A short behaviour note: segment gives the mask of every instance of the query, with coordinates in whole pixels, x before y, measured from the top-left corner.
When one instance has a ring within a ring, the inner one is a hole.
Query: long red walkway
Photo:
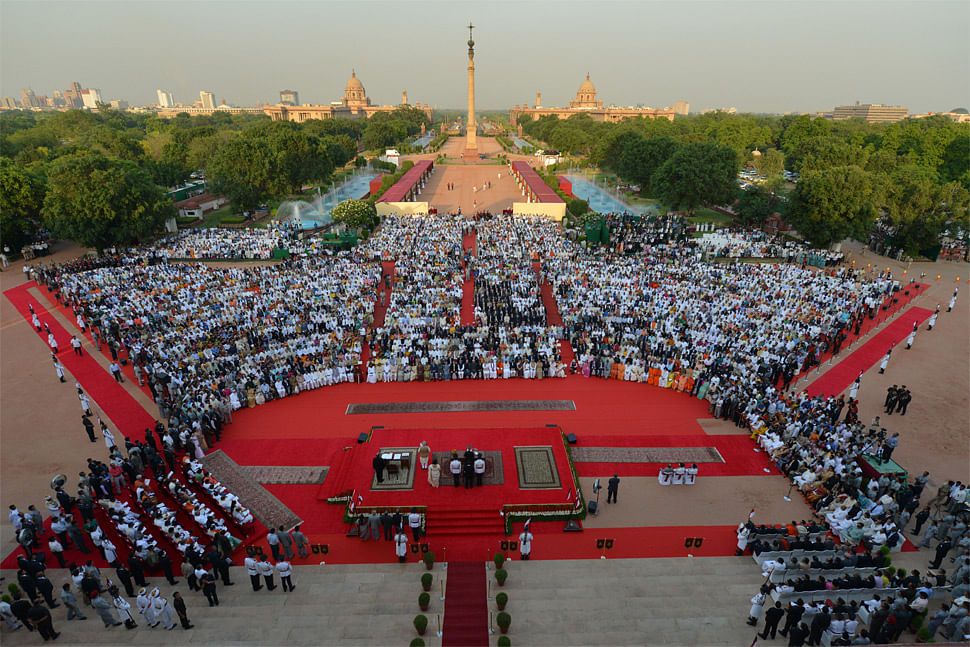
[[[32,304],[41,322],[48,325],[58,344],[60,351],[58,357],[63,365],[80,384],[89,397],[108,417],[120,433],[120,438],[116,433],[116,440],[120,443],[125,435],[141,438],[144,428],[154,428],[155,421],[124,387],[112,378],[86,350],[80,357],[73,353],[69,343],[71,336],[53,316],[45,312],[46,308],[28,293],[28,289],[38,287],[32,281],[6,291],[5,295],[25,319],[30,320],[28,304]],[[43,331],[37,334],[47,344],[46,335]]]
[[[462,291],[461,322],[462,326],[469,326],[474,325],[475,321],[474,286],[474,276],[470,272],[463,284]],[[477,254],[476,234],[474,230],[471,230],[463,235],[462,249],[469,252],[474,256]]]
[[[549,282],[542,279],[541,268],[540,263],[536,262],[532,264],[538,276],[540,283],[541,296],[546,314],[547,324],[551,326],[563,326],[564,322],[559,312],[557,302],[554,295],[552,286]],[[560,341],[560,351],[563,362],[568,367],[575,356],[574,352],[568,339],[565,338]]]
[[[888,350],[893,348],[907,337],[912,330],[914,322],[918,325],[923,323],[933,313],[929,309],[912,307],[901,315],[859,348],[807,387],[806,392],[811,396],[820,395],[836,395],[846,390],[860,374],[875,365]]]
[[[487,593],[485,569],[483,562],[449,562],[442,643],[443,647],[480,647],[489,645],[486,601]]]

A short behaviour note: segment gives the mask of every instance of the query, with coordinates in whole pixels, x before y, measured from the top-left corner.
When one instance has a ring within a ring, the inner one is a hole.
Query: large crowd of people
[[[704,254],[794,259],[803,249],[762,237],[723,232],[700,240],[688,240],[682,218],[609,216],[612,246],[587,248],[570,240],[555,223],[533,216],[486,215],[471,222],[456,216],[388,216],[373,236],[351,251],[335,253],[304,245],[301,256],[256,268],[167,262],[169,258],[261,258],[290,233],[209,229],[106,257],[32,268],[33,277],[47,285],[116,361],[129,358],[140,381],[146,381],[168,426],[159,424],[160,452],[147,437],[112,455],[113,467],[90,465],[95,497],[138,559],[163,561],[168,544],[188,558],[217,544],[230,552],[240,541],[237,530],[253,520],[250,513],[196,463],[236,410],[342,382],[565,377],[569,374],[643,382],[709,400],[711,413],[744,426],[811,503],[838,545],[868,551],[898,547],[925,481],[906,484],[884,477],[866,479],[855,459],[880,453],[889,441],[878,426],[859,421],[856,395],[819,397],[788,393],[795,376],[819,363],[826,352],[838,353],[848,334],[876,315],[898,286],[888,272],[872,278],[847,266],[819,271],[794,264],[720,264],[707,262]],[[210,497],[208,504],[172,474],[175,451],[186,453],[180,469]],[[940,540],[970,548],[965,522],[952,523]],[[131,503],[111,497],[111,483],[120,471],[133,489]],[[551,325],[542,292],[547,282],[564,325]],[[570,367],[563,363],[560,340],[566,340],[575,356]],[[470,299],[474,323],[462,322],[463,302]],[[143,478],[147,466],[156,478]]]

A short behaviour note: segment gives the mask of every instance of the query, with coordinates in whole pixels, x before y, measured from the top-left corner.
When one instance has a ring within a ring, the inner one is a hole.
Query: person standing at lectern
[[[385,468],[386,462],[381,456],[379,452],[372,460],[372,465],[375,472],[376,478],[378,483],[383,483],[384,479],[383,474]]]

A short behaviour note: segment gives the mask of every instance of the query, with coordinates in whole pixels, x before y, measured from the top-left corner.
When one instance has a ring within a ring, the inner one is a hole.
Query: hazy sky
[[[325,103],[339,99],[354,67],[374,104],[398,103],[405,87],[411,100],[442,108],[464,106],[466,93],[465,56],[468,20],[476,25],[477,105],[484,109],[506,109],[516,102],[534,104],[536,90],[541,90],[544,106],[565,105],[588,72],[605,104],[666,106],[678,100],[689,101],[692,110],[732,106],[751,112],[814,111],[855,102],[905,105],[915,112],[970,107],[970,2],[921,1],[917,2],[691,2],[612,2],[600,0],[544,2],[457,1],[249,2],[138,1],[58,2],[3,0],[0,4],[0,93],[19,98],[22,86],[47,96],[77,80],[84,87],[99,87],[105,100],[123,98],[134,104],[154,103],[156,88],[172,89],[177,101],[192,103],[203,88],[237,106],[278,101],[281,88],[298,90],[303,103]]]

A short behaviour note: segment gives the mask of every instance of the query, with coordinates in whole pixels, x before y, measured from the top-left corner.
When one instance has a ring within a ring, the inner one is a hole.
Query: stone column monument
[[[466,141],[464,150],[462,156],[465,162],[473,162],[478,159],[477,138],[477,123],[475,119],[475,104],[474,75],[475,71],[474,60],[474,41],[472,38],[472,31],[474,27],[470,22],[469,27],[468,54],[468,64],[467,68],[468,78],[468,113],[466,127]]]

